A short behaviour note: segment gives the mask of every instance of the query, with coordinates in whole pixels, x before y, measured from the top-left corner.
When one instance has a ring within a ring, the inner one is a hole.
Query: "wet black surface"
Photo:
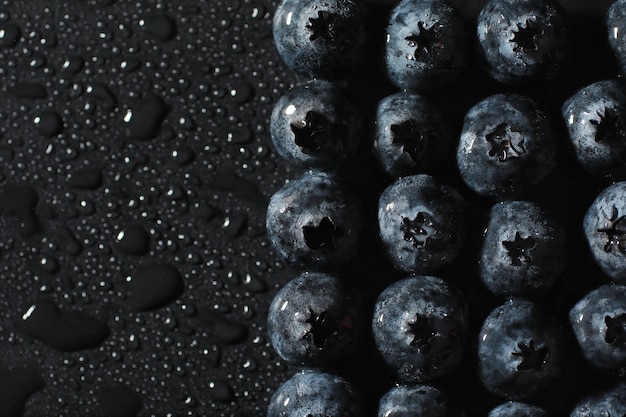
[[[301,82],[280,60],[271,41],[271,19],[277,3],[269,0],[147,1],[88,0],[58,2],[3,2],[0,6],[0,358],[0,416],[263,416],[274,389],[297,369],[286,366],[270,346],[265,323],[268,306],[277,289],[300,272],[283,264],[265,236],[265,208],[273,192],[301,173],[285,164],[272,150],[268,128],[272,106],[289,87]],[[607,281],[588,255],[581,231],[582,214],[605,183],[588,175],[576,163],[559,120],[561,102],[586,83],[618,75],[600,19],[570,16],[572,55],[563,72],[553,82],[509,88],[490,80],[474,60],[460,79],[428,95],[445,110],[451,127],[459,133],[464,113],[478,100],[496,92],[517,91],[534,97],[556,121],[561,154],[556,171],[530,198],[540,204],[567,228],[568,264],[560,284],[541,300],[557,317],[566,331],[564,375],[534,403],[545,406],[554,416],[566,416],[578,399],[616,380],[586,366],[567,325],[567,311],[589,290]],[[372,49],[367,61],[347,85],[352,98],[360,105],[366,123],[361,147],[339,173],[361,199],[366,218],[359,258],[343,267],[339,275],[362,295],[365,317],[369,316],[378,293],[401,275],[391,270],[376,242],[375,217],[378,194],[388,183],[369,150],[375,102],[395,91],[383,76],[380,57],[386,8],[377,6],[370,21]],[[476,374],[475,337],[487,313],[500,302],[480,285],[475,260],[490,201],[475,196],[458,178],[452,156],[436,173],[459,189],[471,206],[470,240],[460,260],[436,273],[459,287],[470,304],[470,341],[464,362],[449,376],[433,381],[472,416],[483,415],[501,401],[482,389]],[[336,370],[355,383],[362,395],[366,417],[375,415],[377,401],[393,383],[368,334],[356,355]]]

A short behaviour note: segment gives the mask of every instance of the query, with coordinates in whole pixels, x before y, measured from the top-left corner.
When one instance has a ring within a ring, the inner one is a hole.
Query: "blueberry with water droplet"
[[[373,336],[377,347],[385,361],[400,381],[411,383],[423,383],[451,372],[460,362],[464,354],[468,328],[467,306],[458,290],[439,278],[430,276],[414,276],[399,281],[386,288],[376,300],[372,321]]]
[[[624,35],[626,32],[626,0],[615,0],[605,15],[605,24],[608,43],[618,63],[621,72],[624,73],[626,69],[626,39]]]
[[[490,96],[475,104],[465,115],[462,131],[456,154],[457,164],[462,179],[470,188],[480,195],[497,199],[517,198],[535,189],[548,175],[556,165],[557,149],[550,122],[547,116],[532,99],[517,94],[507,93]]]
[[[517,299],[512,299],[492,311],[485,320],[479,333],[478,344],[479,375],[483,385],[490,391],[510,400],[519,400],[532,397],[550,385],[561,372],[560,337],[560,328],[555,319],[535,303]]]
[[[564,14],[554,2],[542,0],[492,0],[483,7],[478,17],[477,30],[479,50],[489,73],[494,79],[507,84],[534,81],[541,81],[553,78],[558,74],[566,57],[568,39]]]
[[[619,182],[604,188],[592,203],[583,219],[583,229],[591,252],[596,262],[610,279],[618,283],[625,284],[626,280],[626,182]]]
[[[305,370],[295,374],[277,389],[270,400],[266,417],[356,417],[361,415],[360,402],[354,389],[348,381],[341,377],[331,373],[312,370]]]
[[[582,88],[572,95],[562,106],[562,115],[569,133],[569,137],[579,163],[590,173],[602,177],[606,177],[613,180],[626,178],[626,95],[622,82],[618,80],[605,80],[590,84]]]
[[[560,225],[553,220],[536,204],[523,201],[509,201],[494,205],[489,212],[489,221],[484,236],[479,256],[480,278],[484,285],[495,295],[506,297],[516,296],[523,297],[535,297],[543,294],[553,286],[565,267],[565,244],[564,233]]]
[[[418,385],[410,386],[400,385],[392,388],[380,398],[377,417],[420,417],[427,416],[450,417],[462,417],[466,414],[458,407],[453,402],[444,392],[434,387],[425,385]]]
[[[388,257],[396,268],[406,273],[419,273],[430,271],[453,262],[460,252],[464,243],[466,232],[465,220],[466,204],[458,192],[450,186],[442,184],[436,177],[422,174],[400,178],[384,190],[379,199],[378,212],[379,233]]]
[[[487,417],[548,417],[548,413],[540,407],[529,404],[518,402],[510,401],[494,408],[490,411]]]
[[[386,97],[378,103],[376,116],[375,135],[373,150],[385,173],[393,177],[418,173],[431,173],[442,166],[452,145],[452,138],[439,108],[425,97],[407,92],[401,92]]]
[[[589,396],[578,403],[571,413],[570,417],[623,417],[626,413],[626,382],[620,382],[615,385],[601,392]]]
[[[266,220],[266,227],[269,238],[276,251],[289,263],[308,266],[314,269],[333,269],[356,254],[361,217],[358,204],[354,197],[343,188],[336,176],[328,173],[309,171],[299,178],[291,181],[273,195],[268,206]]]
[[[310,169],[331,170],[338,168],[345,158],[355,151],[359,140],[357,128],[359,123],[357,108],[347,99],[345,91],[337,85],[321,80],[315,80],[295,87],[289,91],[278,100],[273,109],[270,122],[271,138],[277,152],[288,162],[299,167]]]
[[[620,285],[603,285],[584,296],[569,312],[569,319],[583,354],[587,360],[595,366],[605,371],[622,375],[626,374],[626,286]]]
[[[465,67],[465,35],[463,21],[450,4],[444,0],[402,0],[392,11],[387,30],[385,57],[387,75],[396,87],[403,90],[419,91],[435,88],[457,77]]]
[[[359,334],[360,316],[355,298],[337,277],[325,273],[303,273],[289,282],[276,294],[270,306],[267,319],[268,333],[274,348],[283,359],[292,364],[308,366],[329,366],[354,352]]]
[[[274,41],[279,54],[289,68],[308,79],[323,79],[332,81],[347,78],[357,69],[363,58],[367,44],[366,13],[362,3],[351,0],[283,0],[277,8],[273,20],[273,31]]]

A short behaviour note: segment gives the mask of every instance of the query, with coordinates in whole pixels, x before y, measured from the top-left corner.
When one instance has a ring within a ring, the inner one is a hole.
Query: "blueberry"
[[[566,40],[567,36],[564,15],[552,2],[544,0],[492,0],[483,7],[478,17],[477,30],[480,51],[492,78],[504,83],[513,84],[525,81],[543,80],[555,77],[562,66],[567,48]]]
[[[625,37],[626,31],[626,0],[616,0],[610,7],[606,15],[606,23],[608,42],[617,60],[619,66],[622,73],[626,72],[626,41]]]
[[[583,219],[583,227],[591,253],[597,263],[612,280],[619,283],[626,284],[626,182],[619,182],[605,188],[597,197],[591,205]]]
[[[321,273],[304,273],[286,284],[275,296],[270,306],[268,314],[268,331],[273,347],[284,360],[293,364],[311,366],[323,366],[330,365],[354,351],[359,325],[359,317],[355,299],[337,277]]]
[[[578,403],[570,415],[570,417],[618,417],[626,415],[626,383],[622,382],[612,388],[598,394],[589,397]]]
[[[428,175],[420,174],[399,179],[384,190],[379,199],[378,212],[379,231],[386,253],[396,268],[408,274],[427,272],[450,263],[460,254],[465,238],[465,202],[455,189],[442,183],[434,177]]]
[[[457,164],[462,178],[466,184],[478,194],[499,199],[507,199],[519,197],[536,187],[550,172],[556,164],[556,143],[552,135],[551,125],[546,114],[538,108],[535,102],[529,98],[515,94],[499,94],[485,98],[470,109],[465,117],[457,153]]]
[[[307,79],[319,78],[332,81],[347,78],[362,60],[367,42],[367,32],[365,28],[366,14],[362,2],[351,0],[283,0],[277,8],[273,20],[273,32],[275,44],[279,54],[289,68]]]
[[[587,360],[596,366],[607,371],[619,373],[621,375],[626,375],[626,286],[616,285],[604,285],[590,292],[579,301],[570,311],[569,318],[576,337],[583,353]]]
[[[548,417],[547,412],[541,408],[533,405],[517,402],[510,401],[496,407],[490,411],[487,417]]]
[[[296,374],[280,386],[273,395],[269,403],[267,417],[356,417],[361,415],[359,400],[351,384],[341,377],[330,373],[309,370],[305,370]]]
[[[445,0],[403,0],[393,9],[387,29],[387,38],[385,59],[388,77],[399,89],[416,91],[434,88],[457,77],[465,66],[463,21]]]
[[[511,296],[532,297],[541,295],[553,286],[557,278],[563,271],[565,266],[564,233],[561,227],[548,217],[544,211],[534,203],[522,201],[509,201],[494,205],[489,214],[489,219],[479,257],[480,277],[484,285],[494,294],[500,296]]]
[[[617,80],[606,80],[593,83],[579,90],[566,101],[561,109],[575,153],[579,162],[589,173],[614,180],[626,178],[626,95],[623,84]]]
[[[377,108],[374,152],[382,167],[389,176],[396,177],[409,174],[431,172],[441,166],[451,146],[451,138],[440,111],[435,105],[422,96],[406,92],[400,92],[387,97],[380,101]]]
[[[287,262],[321,269],[334,268],[355,254],[358,238],[358,231],[360,224],[359,206],[352,195],[345,191],[333,174],[310,171],[299,178],[288,183],[273,195],[268,206],[266,220],[266,227],[269,238],[275,249]]]
[[[343,161],[345,157],[353,152],[358,144],[357,129],[359,122],[356,109],[348,100],[343,89],[327,81],[315,80],[291,89],[274,106],[270,123],[271,137],[276,150],[287,162],[300,167],[310,169],[331,170],[337,168]]]
[[[490,391],[511,400],[519,400],[531,397],[550,385],[560,372],[560,328],[555,320],[533,302],[520,300],[511,300],[493,310],[484,322],[479,335],[478,350],[480,377],[484,386]]]
[[[439,278],[428,276],[413,276],[399,281],[386,288],[379,296],[375,304],[372,322],[374,340],[384,360],[400,381],[412,383],[423,383],[435,378],[449,373],[457,366],[463,357],[467,335],[467,307],[459,292]]]
[[[461,417],[465,415],[464,412],[453,404],[445,393],[435,387],[424,385],[416,385],[414,386],[396,386],[384,394],[379,403],[378,413],[377,417]]]

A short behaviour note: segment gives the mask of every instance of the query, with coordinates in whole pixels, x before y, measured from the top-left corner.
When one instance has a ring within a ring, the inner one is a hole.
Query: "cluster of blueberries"
[[[358,147],[361,121],[337,81],[350,77],[365,55],[367,34],[365,6],[354,0],[283,0],[274,15],[274,35],[277,51],[291,69],[309,81],[291,89],[275,104],[270,124],[274,148],[286,161],[308,171],[275,193],[268,206],[266,223],[268,235],[276,251],[288,262],[309,270],[286,284],[275,296],[268,313],[268,330],[273,348],[288,363],[305,368],[279,387],[269,403],[268,416],[359,416],[361,411],[355,391],[349,382],[329,369],[355,350],[366,324],[381,355],[398,383],[379,400],[379,417],[460,416],[464,413],[428,382],[452,372],[462,360],[468,338],[468,305],[456,287],[431,274],[458,259],[466,241],[466,202],[456,190],[429,173],[455,148],[459,175],[474,193],[493,202],[478,259],[480,278],[490,292],[506,301],[488,315],[478,336],[479,374],[485,389],[509,401],[491,411],[490,416],[547,416],[543,409],[523,402],[548,387],[561,372],[562,329],[553,316],[534,301],[552,288],[566,266],[563,227],[535,203],[520,200],[542,182],[555,166],[557,147],[550,119],[532,99],[518,94],[497,94],[481,100],[466,113],[460,137],[455,140],[440,110],[419,93],[455,79],[467,64],[463,22],[445,0],[403,0],[391,11],[385,46],[385,65],[389,80],[401,91],[378,102],[373,150],[383,170],[396,180],[380,194],[378,210],[378,228],[382,247],[393,266],[407,276],[384,289],[375,303],[373,317],[365,323],[358,298],[331,272],[355,254],[363,215],[358,202],[335,174],[345,159]],[[597,196],[584,218],[583,227],[593,258],[612,282],[589,293],[572,308],[568,318],[588,363],[611,374],[626,375],[626,180],[626,94],[619,80],[606,80],[586,86],[566,100],[561,112],[578,161],[588,172],[613,182]],[[566,22],[560,9],[547,0],[490,0],[478,15],[477,36],[481,57],[491,77],[505,85],[555,77],[564,59]],[[626,382],[579,403],[570,416],[626,416]],[[626,0],[617,0],[607,14],[608,40],[620,65],[626,70]]]

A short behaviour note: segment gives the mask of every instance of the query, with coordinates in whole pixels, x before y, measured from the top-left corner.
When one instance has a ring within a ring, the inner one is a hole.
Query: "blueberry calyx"
[[[609,217],[602,213],[606,220],[606,226],[602,228],[597,229],[598,232],[603,233],[607,235],[607,241],[604,247],[604,251],[607,253],[614,249],[618,253],[626,254],[626,215],[619,216],[618,210],[614,205]]]
[[[512,130],[511,126],[506,123],[501,123],[490,133],[485,136],[486,140],[491,144],[491,148],[489,151],[489,156],[497,156],[499,162],[503,162],[511,159],[520,157],[524,155],[526,151],[524,147],[524,136],[519,132]]]
[[[512,241],[502,241],[502,244],[505,248],[509,257],[511,258],[512,265],[518,266],[532,262],[531,252],[537,245],[536,241],[531,237],[522,237],[518,231],[515,235],[515,239]]]
[[[405,37],[405,39],[409,44],[410,47],[415,47],[414,59],[418,61],[421,54],[425,54],[431,58],[434,54],[436,49],[443,48],[443,44],[438,40],[442,26],[439,22],[435,23],[429,28],[425,28],[423,22],[419,21],[417,24],[418,28],[418,33]]]
[[[517,29],[513,31],[514,36],[512,40],[516,45],[513,50],[519,51],[520,49],[526,51],[538,51],[537,38],[545,33],[540,24],[535,20],[529,19],[525,21],[525,27],[517,23]]]
[[[337,22],[338,16],[337,14],[326,11],[318,11],[318,16],[315,18],[309,18],[309,25],[306,26],[311,33],[309,40],[314,41],[320,38],[328,42],[335,42],[335,26]]]
[[[294,143],[300,147],[303,153],[307,154],[311,154],[323,147],[333,147],[339,154],[341,151],[341,142],[331,140],[335,137],[338,137],[340,133],[340,126],[331,122],[326,116],[314,111],[308,111],[304,119],[298,123],[292,123],[290,126],[295,138]]]
[[[605,317],[606,330],[605,337],[605,341],[609,344],[613,345],[615,344],[622,345],[626,344],[626,313],[623,313],[618,316],[614,317],[610,316]]]
[[[430,141],[436,141],[438,137],[436,130],[433,126],[421,125],[416,121],[411,119],[398,124],[391,125],[390,129],[393,135],[392,145],[402,146],[403,152],[407,153],[414,162],[419,162],[422,152],[427,148]]]
[[[518,344],[519,352],[512,352],[513,356],[521,359],[521,362],[517,366],[517,370],[522,371],[539,371],[546,365],[550,352],[545,346],[540,347],[536,347],[532,338],[528,343],[520,342]]]
[[[341,237],[343,233],[336,225],[330,217],[326,216],[320,220],[319,225],[307,225],[303,226],[303,233],[305,242],[308,247],[313,250],[327,250],[331,251],[335,249],[335,239]]]

